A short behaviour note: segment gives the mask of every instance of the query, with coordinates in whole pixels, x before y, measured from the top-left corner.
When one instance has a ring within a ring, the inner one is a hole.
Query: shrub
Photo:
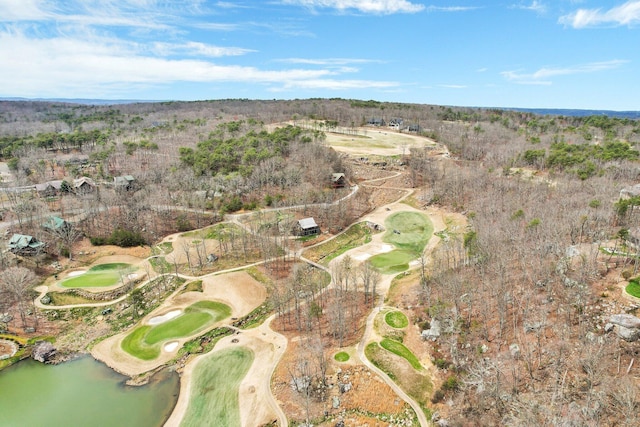
[[[116,228],[118,229],[114,230],[108,240],[108,244],[115,245],[121,247],[128,247],[141,246],[145,244],[146,242],[144,238],[140,232],[127,230],[120,228]]]
[[[92,237],[91,236],[90,241],[93,246],[99,246],[106,245],[107,243],[107,239],[103,237]]]
[[[434,394],[431,399],[431,402],[435,404],[436,403],[438,403],[444,400],[445,394],[442,390],[439,389],[434,392]]]
[[[458,389],[460,385],[458,378],[454,375],[450,375],[445,381],[442,385],[441,389],[445,391],[454,391]]]

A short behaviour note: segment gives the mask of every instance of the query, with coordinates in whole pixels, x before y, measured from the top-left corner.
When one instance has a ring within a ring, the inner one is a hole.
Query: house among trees
[[[399,118],[394,118],[392,119],[391,119],[388,125],[388,127],[396,130],[401,130],[403,125],[403,119]]]
[[[384,119],[380,118],[371,118],[367,121],[367,125],[372,126],[376,126],[378,127],[386,125]]]
[[[417,133],[420,132],[420,126],[417,124],[410,124],[407,128],[407,129],[409,132],[413,132]]]
[[[63,191],[63,188],[65,181],[61,180],[56,180],[38,184],[36,184],[35,187],[36,192],[41,196],[45,197],[49,197],[54,196]]]
[[[55,233],[65,232],[64,231],[71,227],[71,226],[68,222],[61,218],[56,216],[51,216],[40,226],[46,230]]]
[[[12,252],[18,254],[28,254],[37,252],[45,246],[45,243],[38,240],[34,237],[29,235],[18,234],[14,234],[11,238],[8,243],[8,249]]]
[[[335,188],[344,188],[347,184],[346,178],[344,173],[333,173],[332,176],[332,187]]]
[[[74,179],[73,184],[73,189],[76,194],[86,194],[90,193],[94,191],[96,186],[95,182],[90,178],[86,177],[82,177],[77,179]]]
[[[133,176],[129,175],[124,175],[122,176],[118,176],[114,177],[114,185],[116,189],[131,190],[133,187],[135,182],[135,178]]]
[[[307,236],[321,233],[320,232],[320,228],[317,224],[313,218],[305,218],[298,221],[295,227],[294,234],[300,236]]]

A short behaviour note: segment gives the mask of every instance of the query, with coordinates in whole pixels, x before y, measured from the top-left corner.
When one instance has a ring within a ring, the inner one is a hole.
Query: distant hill
[[[545,109],[523,108],[502,108],[505,110],[526,112],[540,115],[571,116],[583,117],[584,116],[600,115],[612,117],[631,119],[640,119],[640,111],[623,111],[601,110],[562,109]]]
[[[514,108],[492,107],[491,108],[513,111],[517,111],[543,115],[568,116],[575,116],[579,117],[595,115],[602,115],[610,117],[633,119],[640,119],[640,111],[624,111],[602,110],[567,109],[539,108]],[[23,101],[52,102],[91,105],[112,105],[142,103],[167,102],[172,100],[144,100],[122,99],[117,100],[101,99],[67,98],[33,98],[11,97],[0,97],[0,101]],[[487,107],[471,107],[474,108],[489,108]],[[177,101],[180,102],[190,102],[188,101]]]
[[[119,100],[97,99],[69,98],[33,98],[11,97],[0,97],[0,101],[16,101],[27,102],[31,101],[38,102],[50,102],[74,104],[91,105],[110,105],[127,104],[142,103],[165,102],[160,100],[139,100],[123,99]]]

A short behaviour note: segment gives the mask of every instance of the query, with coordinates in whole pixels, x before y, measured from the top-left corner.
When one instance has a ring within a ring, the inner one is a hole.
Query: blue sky
[[[238,98],[260,99],[343,98],[461,106],[640,110],[640,1],[550,0],[430,0],[272,0],[256,1],[150,0],[0,0],[0,97],[183,100]]]

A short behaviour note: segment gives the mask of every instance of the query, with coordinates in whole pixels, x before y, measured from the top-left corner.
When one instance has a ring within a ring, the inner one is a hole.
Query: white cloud
[[[466,11],[475,10],[479,8],[480,7],[462,6],[448,6],[444,7],[436,6],[429,6],[425,9],[429,12],[462,12]]]
[[[44,10],[45,3],[41,0],[0,0],[0,22],[32,21],[35,20],[49,19],[54,16],[51,11]]]
[[[416,4],[406,0],[282,0],[283,4],[298,5],[314,9],[317,8],[329,8],[341,11],[355,10],[362,13],[379,14],[410,13],[415,13],[424,10],[424,6],[420,4]]]
[[[565,25],[568,25],[574,28],[582,28],[608,26],[619,26],[626,25],[631,26],[640,23],[640,1],[629,1],[623,4],[604,11],[600,8],[596,9],[579,9],[572,13],[559,18],[559,22]]]
[[[273,90],[304,89],[319,89],[392,88],[399,85],[395,82],[356,80],[342,80],[336,77],[356,70],[348,67],[308,69],[301,67],[269,70],[248,66],[217,64],[209,61],[192,59],[170,59],[143,54],[145,47],[137,44],[105,39],[79,39],[60,37],[45,39],[33,39],[19,33],[0,33],[0,80],[3,84],[3,96],[50,97],[72,97],[129,96],[135,89],[154,87],[160,87],[178,82],[195,83],[218,83],[222,82],[264,84]],[[203,50],[211,56],[230,54],[225,50],[217,51],[216,47],[193,43],[181,45],[163,44],[159,49],[168,52],[191,49],[201,54]]]
[[[384,89],[395,88],[399,86],[398,82],[384,81],[358,80],[317,79],[298,79],[283,83],[280,89],[276,88],[272,89],[274,91],[296,89],[317,89],[334,90],[357,89]]]
[[[181,44],[158,42],[153,44],[154,51],[161,55],[166,56],[178,54],[182,54],[192,56],[217,57],[232,56],[237,56],[244,55],[248,53],[255,52],[254,50],[234,47],[222,47],[210,45],[198,42],[188,42]]]
[[[618,68],[629,61],[622,60],[612,60],[610,61],[596,62],[569,67],[559,68],[546,67],[538,70],[533,73],[522,73],[515,71],[507,71],[501,72],[501,75],[510,81],[520,84],[549,85],[552,83],[550,78],[557,76],[591,73]]]
[[[532,11],[538,13],[545,13],[547,9],[546,5],[536,0],[533,0],[531,4],[530,5],[520,4],[515,5],[511,6],[512,8],[517,9]]]
[[[362,59],[348,58],[331,58],[317,59],[295,58],[288,58],[284,59],[278,60],[278,62],[283,62],[297,64],[319,65],[326,66],[339,66],[351,64],[360,64],[367,63],[382,62],[377,60]]]

